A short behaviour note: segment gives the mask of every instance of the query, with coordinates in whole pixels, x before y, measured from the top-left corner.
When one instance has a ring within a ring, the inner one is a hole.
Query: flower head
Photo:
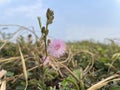
[[[58,58],[64,54],[66,49],[66,47],[65,43],[61,40],[54,39],[56,40],[51,41],[48,47],[48,53],[53,56],[57,58]]]

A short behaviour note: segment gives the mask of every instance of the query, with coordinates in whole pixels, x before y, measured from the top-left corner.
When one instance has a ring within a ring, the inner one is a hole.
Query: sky
[[[38,24],[37,17],[40,16],[44,25],[45,25],[46,19],[45,15],[47,8],[53,9],[55,18],[53,22],[54,23],[49,26],[49,38],[61,39],[67,41],[73,41],[90,40],[92,39],[96,41],[103,41],[107,38],[111,39],[118,38],[119,40],[120,36],[120,0],[0,0],[0,12],[1,10],[0,17],[0,24],[15,24],[22,25],[28,27],[34,27],[35,30],[37,34],[40,33],[39,25]],[[11,29],[7,31],[9,32],[13,32],[15,31]]]

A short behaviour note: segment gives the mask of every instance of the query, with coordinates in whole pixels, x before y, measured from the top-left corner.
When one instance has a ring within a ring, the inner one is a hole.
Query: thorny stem
[[[45,47],[45,52],[46,56],[45,59],[46,59],[48,55],[47,52],[47,37],[45,35],[44,39]]]
[[[47,34],[45,34],[45,39],[44,40],[45,44],[45,48],[46,58],[48,56],[47,49]],[[46,30],[48,30],[48,21],[46,24]]]
[[[48,29],[48,21],[46,24],[45,32],[42,32],[42,37],[44,41],[45,45],[45,52],[46,56],[45,59],[46,59],[48,55],[47,52],[47,33],[46,33]],[[43,79],[42,77],[42,81],[44,84],[44,79],[45,77],[44,72],[44,68],[42,64],[42,72],[43,74],[42,75]],[[42,26],[41,22],[40,17],[36,18],[38,19],[38,22],[41,30],[42,30]]]
[[[46,33],[48,29],[48,20],[46,23],[45,33],[42,33],[42,37],[44,38],[45,48],[45,52],[47,58],[48,53],[47,55],[47,33]],[[41,22],[40,17],[36,18],[38,19],[39,26],[42,31],[42,26]]]

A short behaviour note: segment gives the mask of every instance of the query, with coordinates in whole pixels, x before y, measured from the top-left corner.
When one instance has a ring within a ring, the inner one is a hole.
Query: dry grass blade
[[[2,41],[4,42],[2,46],[1,45],[0,50],[6,45],[7,41],[6,40]]]
[[[6,80],[3,80],[1,83],[1,85],[0,90],[6,90]],[[0,73],[0,79],[4,76],[8,73],[7,72],[6,70],[1,70]],[[5,78],[6,77],[4,77],[4,78]]]
[[[94,58],[94,54],[92,52],[85,50],[81,50],[83,51],[78,51],[80,52],[76,53],[77,55],[83,53],[87,54],[91,56],[91,59],[90,59],[88,64],[84,70],[83,73],[84,78],[87,74],[92,68],[94,64],[94,60],[95,62]]]
[[[13,57],[5,59],[0,59],[0,63],[9,62],[11,62],[20,58],[21,57]]]
[[[2,81],[2,83],[0,89],[1,90],[6,90],[6,80]]]
[[[92,68],[94,64],[94,54],[92,52],[88,51],[82,51],[85,53],[89,54],[91,56],[91,60],[90,60],[88,65],[86,67],[84,71],[83,70],[84,74],[83,73],[84,77]]]
[[[7,26],[7,27],[11,26],[15,27],[19,27],[19,29],[14,33],[10,39],[14,37],[14,35],[15,35],[21,31],[26,30],[30,32],[35,35],[35,36],[38,40],[39,38],[33,30],[28,28],[28,27],[23,26],[15,24],[8,24],[4,25],[0,24],[0,27]],[[8,39],[7,41],[9,41]],[[19,35],[18,34],[18,36],[19,36]]]
[[[62,66],[76,79],[76,82],[77,80],[80,84],[81,83],[79,79],[69,68],[65,65],[61,63],[58,64]]]
[[[115,81],[119,81],[120,79],[120,75],[116,74],[114,75],[113,75],[103,80],[102,80],[96,84],[95,84],[86,90],[97,90],[104,86],[110,82],[115,80]],[[116,78],[117,78],[118,79],[116,79]]]
[[[0,79],[7,74],[7,71],[5,70],[1,70],[0,73]]]
[[[18,44],[20,54],[21,56],[22,65],[23,67],[23,71],[26,82],[26,86],[24,90],[26,90],[28,85],[28,77],[26,68],[25,61],[25,60],[22,53],[20,46]]]

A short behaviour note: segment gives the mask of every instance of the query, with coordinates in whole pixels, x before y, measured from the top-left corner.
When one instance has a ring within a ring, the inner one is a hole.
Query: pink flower
[[[50,60],[48,56],[47,57],[43,57],[43,62],[44,60],[43,65],[48,65],[46,64],[50,63]]]
[[[51,41],[48,47],[48,53],[53,56],[57,58],[58,58],[64,54],[66,49],[66,47],[65,43],[61,40],[54,39],[56,40]]]

